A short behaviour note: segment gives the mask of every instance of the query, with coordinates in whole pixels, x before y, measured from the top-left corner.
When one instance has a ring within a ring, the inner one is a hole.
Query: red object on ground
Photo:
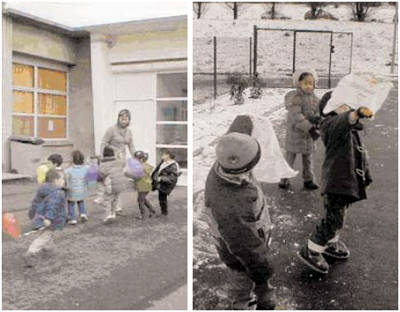
[[[14,214],[10,213],[4,213],[2,217],[2,222],[3,232],[4,232],[15,239],[18,239],[20,235],[21,231],[20,230],[20,226],[17,219]]]

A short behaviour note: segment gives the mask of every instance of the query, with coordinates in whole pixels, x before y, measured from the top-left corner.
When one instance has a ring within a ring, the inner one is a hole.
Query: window
[[[167,148],[175,155],[175,159],[186,174],[187,166],[187,73],[161,73],[157,75],[157,106],[156,139],[156,154],[157,164],[161,159],[162,151]]]
[[[29,136],[34,137],[38,136],[44,139],[67,139],[67,110],[68,106],[67,91],[67,82],[68,76],[66,71],[52,69],[34,65],[30,65],[19,63],[13,63],[13,91],[12,114],[12,134],[15,135]]]

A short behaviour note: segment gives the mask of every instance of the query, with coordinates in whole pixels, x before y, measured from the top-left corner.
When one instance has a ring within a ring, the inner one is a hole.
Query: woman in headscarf
[[[128,109],[123,109],[119,112],[118,117],[117,124],[112,126],[108,128],[102,140],[101,147],[100,151],[102,156],[103,151],[106,146],[114,150],[115,155],[117,159],[126,160],[126,146],[128,146],[130,153],[133,158],[135,151],[132,132],[129,128],[131,119],[131,115]]]
[[[105,147],[111,148],[114,152],[115,157],[120,160],[125,161],[126,159],[126,146],[128,146],[130,154],[133,157],[135,153],[135,149],[133,141],[133,136],[131,131],[129,128],[131,117],[130,111],[127,109],[123,109],[119,112],[118,117],[117,124],[109,127],[103,137],[100,149],[101,157],[102,158]],[[98,196],[95,200],[96,203],[100,204],[103,202],[104,188],[99,184]],[[120,201],[118,201],[117,207],[115,212],[118,214],[121,214],[122,209]]]

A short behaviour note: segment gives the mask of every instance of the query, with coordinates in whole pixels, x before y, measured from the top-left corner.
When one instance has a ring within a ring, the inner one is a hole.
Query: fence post
[[[253,73],[256,74],[257,72],[257,54],[258,36],[257,27],[258,26],[254,25],[254,35],[253,33],[254,41],[254,46],[253,61],[254,65],[253,66]]]
[[[252,74],[252,37],[249,37],[249,77],[251,80]]]
[[[292,72],[293,74],[295,71],[295,67],[296,51],[296,33],[297,33],[295,29],[293,39],[293,57]]]
[[[352,71],[352,64],[353,48],[353,34],[351,31],[351,43],[350,58],[350,66],[349,75]]]
[[[392,75],[394,72],[395,57],[396,53],[397,39],[397,33],[398,15],[398,2],[396,2],[396,11],[394,19],[394,33],[393,38],[392,55],[391,69],[390,71]]]
[[[330,41],[330,47],[329,62],[328,79],[328,87],[330,90],[331,86],[331,65],[332,55],[333,51],[332,53],[333,41],[333,32],[331,32]]]
[[[214,99],[216,99],[217,95],[217,41],[216,36],[213,37],[214,51]]]

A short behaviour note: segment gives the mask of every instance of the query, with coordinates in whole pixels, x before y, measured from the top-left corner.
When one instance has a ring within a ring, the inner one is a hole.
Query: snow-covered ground
[[[397,80],[397,65],[395,69],[396,76],[390,75],[390,65],[392,48],[394,7],[384,6],[372,9],[370,17],[382,22],[359,23],[350,21],[351,11],[349,7],[341,5],[336,9],[332,4],[325,9],[341,21],[320,20],[316,21],[304,21],[304,15],[308,8],[304,5],[277,4],[278,14],[292,18],[288,20],[264,20],[260,18],[267,6],[263,4],[241,4],[239,10],[239,19],[234,21],[228,7],[224,3],[210,4],[204,16],[193,21],[194,31],[194,72],[212,72],[213,64],[213,48],[212,37],[216,36],[218,40],[218,71],[229,72],[249,72],[249,45],[248,38],[253,36],[253,25],[261,27],[293,29],[328,30],[339,32],[353,32],[352,72],[360,73],[369,72],[388,80]],[[193,111],[194,147],[193,171],[194,203],[194,231],[193,246],[194,272],[194,291],[197,306],[202,308],[212,306],[222,309],[228,304],[225,290],[221,287],[220,274],[224,267],[219,260],[208,230],[207,222],[203,219],[202,210],[204,206],[204,189],[206,177],[215,159],[215,147],[218,137],[224,134],[235,117],[240,114],[248,114],[267,117],[271,122],[283,150],[286,131],[286,111],[283,104],[284,95],[291,89],[283,88],[265,88],[261,99],[249,99],[247,88],[244,105],[232,105],[229,94],[223,94],[212,100],[194,106]],[[285,32],[265,33],[259,31],[259,52],[258,69],[261,78],[273,75],[286,75],[291,72],[293,35]],[[299,34],[296,60],[297,68],[308,65],[324,73],[329,60],[329,39],[326,34],[314,36]],[[332,73],[344,73],[350,59],[347,36],[334,36],[335,52],[332,56]],[[278,213],[279,207],[271,201],[271,212],[275,215],[277,228],[276,235],[293,231],[298,221],[293,224],[293,215]],[[213,97],[212,83],[202,80],[210,78],[206,76],[195,76],[194,95],[199,94],[202,99],[205,95]],[[297,305],[293,300],[294,296],[289,289],[281,285],[278,289],[282,309],[296,309]],[[228,89],[228,85],[222,81],[227,77],[220,75],[218,82],[219,92]],[[316,89],[315,94],[320,97],[328,90]],[[315,217],[308,213],[305,218]],[[291,260],[290,266],[296,264]],[[316,201],[316,197],[308,200]]]
[[[256,115],[268,117],[272,124],[280,142],[282,142],[285,132],[282,126],[286,118],[286,111],[283,105],[283,101],[284,95],[291,89],[278,88],[280,89],[265,89],[262,99],[252,99],[248,98],[248,88],[245,93],[245,105],[233,105],[230,99],[230,95],[226,94],[219,97],[214,101],[209,101],[203,104],[195,105],[193,109],[194,131],[194,167],[193,171],[194,187],[194,194],[196,195],[203,190],[206,177],[210,168],[215,160],[215,149],[216,139],[227,131],[231,123],[237,115],[243,114]],[[322,96],[326,90],[316,90],[317,96]]]
[[[304,20],[305,13],[310,10],[309,6],[304,4],[284,3],[277,2],[275,5],[275,11],[277,15],[277,18],[284,17],[293,20]],[[271,3],[240,3],[238,11],[238,20],[259,20],[264,13],[271,10]],[[233,20],[233,13],[229,6],[224,3],[208,3],[205,7],[205,12],[202,14],[201,19],[215,20],[228,19]],[[392,23],[395,10],[395,6],[383,5],[382,6],[373,8],[370,9],[367,21],[376,20],[374,21],[385,23]],[[340,4],[337,8],[333,3],[322,8],[341,21],[350,21],[353,17],[351,7],[352,6]],[[194,13],[194,19],[197,19]]]
[[[248,38],[253,36],[253,26],[278,29],[295,29],[322,30],[338,32],[353,32],[352,72],[371,72],[389,75],[393,40],[393,33],[394,27],[392,22],[395,11],[395,7],[387,5],[371,9],[370,18],[380,22],[371,22],[363,23],[350,21],[351,15],[351,8],[347,5],[341,5],[336,9],[332,4],[324,9],[338,17],[340,21],[320,20],[304,20],[304,15],[309,9],[306,5],[282,4],[277,5],[277,9],[280,14],[292,18],[288,20],[266,20],[260,18],[261,14],[267,10],[265,4],[242,4],[239,8],[239,19],[234,21],[228,7],[222,3],[207,4],[205,14],[199,19],[194,19],[193,23],[194,31],[194,72],[212,72],[212,58],[213,52],[212,37],[216,36],[218,40],[218,71],[241,71],[248,72],[249,62],[249,51]],[[290,72],[292,64],[293,34],[289,32],[276,31],[278,32],[259,32],[258,49],[258,70],[260,75]],[[311,66],[323,73],[327,73],[329,61],[329,50],[330,36],[326,34],[314,34],[298,34],[296,64],[298,68],[305,66]],[[346,73],[350,60],[350,37],[346,35],[334,35],[333,42],[336,51],[332,56],[332,74]]]

